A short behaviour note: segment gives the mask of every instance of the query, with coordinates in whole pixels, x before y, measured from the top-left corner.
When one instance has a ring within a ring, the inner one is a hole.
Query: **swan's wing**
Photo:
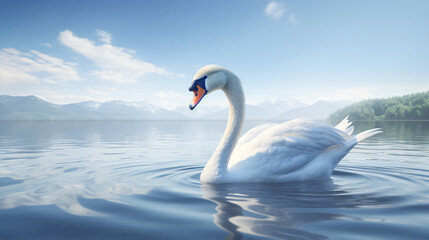
[[[269,128],[279,125],[279,124],[272,123],[269,123],[265,124],[259,125],[253,128],[248,131],[242,136],[240,138],[237,144],[237,145],[241,145],[244,144],[258,136],[259,134]]]
[[[239,169],[244,174],[255,170],[264,172],[275,175],[283,175],[301,168],[314,159],[325,149],[331,146],[338,145],[344,145],[346,142],[345,136],[343,132],[324,123],[303,119],[297,119],[285,123],[265,128],[264,130],[259,132],[257,136],[252,135],[253,139],[245,141],[239,141],[230,159],[228,166],[229,170]]]

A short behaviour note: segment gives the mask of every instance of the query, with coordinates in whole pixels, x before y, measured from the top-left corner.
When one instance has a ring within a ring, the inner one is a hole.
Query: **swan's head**
[[[206,95],[216,90],[224,88],[227,82],[227,75],[225,74],[225,70],[221,67],[214,65],[209,65],[200,69],[195,75],[192,82],[191,86],[189,87],[189,91],[192,91],[194,95],[192,100],[188,107],[193,110],[203,98]]]

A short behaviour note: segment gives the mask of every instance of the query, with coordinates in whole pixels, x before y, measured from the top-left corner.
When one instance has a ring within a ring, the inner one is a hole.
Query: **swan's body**
[[[204,168],[200,177],[202,182],[218,183],[237,182],[279,182],[328,179],[339,162],[359,141],[381,132],[377,129],[372,129],[356,135],[351,135],[353,131],[352,123],[345,119],[335,127],[324,123],[305,119],[297,119],[280,124],[266,124],[258,126],[250,130],[239,139],[245,112],[245,102],[244,95],[239,78],[229,71],[216,65],[209,65],[200,69],[195,76],[193,84],[189,89],[196,94],[190,106],[192,110],[206,94],[218,89],[223,90],[229,101],[229,117],[226,129],[221,141],[210,159]]]

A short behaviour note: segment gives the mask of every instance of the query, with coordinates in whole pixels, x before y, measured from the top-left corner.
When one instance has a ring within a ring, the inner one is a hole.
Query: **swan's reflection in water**
[[[222,229],[229,233],[226,239],[242,239],[245,234],[247,239],[254,237],[266,239],[326,239],[327,237],[321,234],[314,232],[305,228],[305,225],[310,223],[338,219],[355,219],[342,214],[338,214],[331,209],[339,207],[356,207],[360,201],[358,199],[366,196],[352,196],[339,189],[331,180],[320,182],[292,183],[282,184],[219,184],[221,185],[205,184],[202,185],[203,198],[211,201],[217,204],[216,211],[214,215],[214,223]]]

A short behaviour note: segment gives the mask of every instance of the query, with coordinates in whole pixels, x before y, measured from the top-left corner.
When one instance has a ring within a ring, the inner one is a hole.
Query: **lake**
[[[382,127],[384,133],[372,137],[357,145],[338,165],[330,180],[324,181],[271,184],[201,184],[199,180],[200,173],[221,138],[226,122],[222,121],[0,121],[0,239],[192,239],[429,239],[429,122],[355,122],[355,133],[371,128]],[[262,123],[261,121],[247,121],[243,131]]]

